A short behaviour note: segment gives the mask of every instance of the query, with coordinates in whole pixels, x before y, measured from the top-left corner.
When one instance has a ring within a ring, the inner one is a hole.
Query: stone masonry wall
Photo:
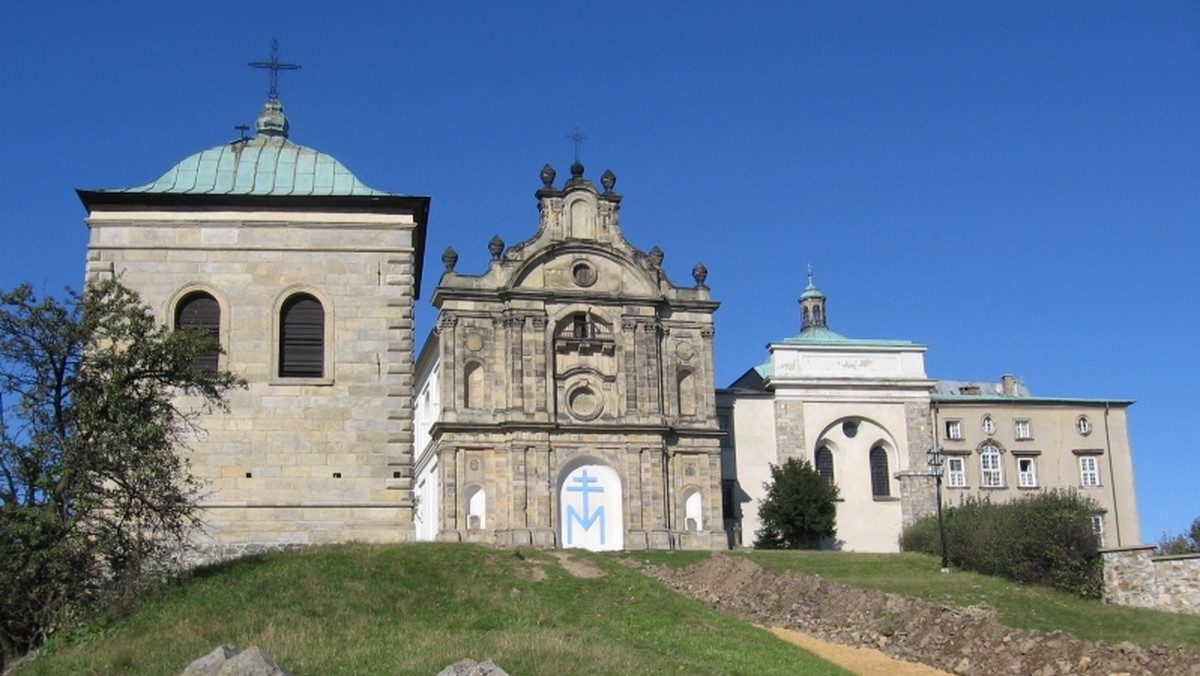
[[[1154,556],[1155,546],[1134,547],[1106,550],[1102,552],[1104,564],[1104,599],[1109,603],[1182,613],[1200,615],[1200,554],[1177,556]]]
[[[170,325],[179,299],[196,290],[213,295],[221,309],[222,365],[242,377],[248,386],[229,392],[230,409],[205,415],[185,452],[193,474],[206,484],[200,499],[204,528],[196,543],[218,553],[348,541],[393,542],[408,540],[413,527],[411,489],[412,307],[416,273],[412,241],[413,219],[402,214],[269,213],[103,213],[89,217],[88,280],[117,275]],[[321,378],[287,378],[277,375],[280,304],[294,292],[316,296],[325,314],[325,364]],[[182,397],[178,403],[185,408],[198,403]]]

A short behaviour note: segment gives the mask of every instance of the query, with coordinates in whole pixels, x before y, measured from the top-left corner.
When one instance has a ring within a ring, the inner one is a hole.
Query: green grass
[[[687,673],[710,674],[849,674],[736,618],[725,616],[679,594],[608,557],[572,552],[604,570],[606,576],[587,580],[569,575],[548,552],[513,552],[466,545],[414,544],[398,546],[342,546],[245,559],[197,571],[190,579],[146,601],[129,616],[74,632],[74,641],[62,639],[20,668],[16,674],[177,674],[192,660],[225,643],[261,646],[297,676],[323,674],[435,674],[459,658],[492,659],[511,674],[616,674]]]
[[[984,605],[996,609],[1001,622],[1009,627],[1045,631],[1063,630],[1080,638],[1114,643],[1128,641],[1147,647],[1154,645],[1183,646],[1200,654],[1200,617],[1104,604],[1100,601],[1083,599],[1048,588],[1022,585],[998,578],[962,571],[942,574],[936,557],[915,553],[891,554],[865,554],[825,551],[755,551],[743,554],[762,565],[775,570],[800,570],[821,575],[828,580],[915,597],[952,606]],[[708,555],[686,552],[656,552],[636,555],[639,559],[672,565],[688,565]]]

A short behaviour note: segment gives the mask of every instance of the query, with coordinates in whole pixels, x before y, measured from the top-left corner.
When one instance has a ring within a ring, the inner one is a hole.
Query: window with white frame
[[[1018,486],[1022,488],[1034,488],[1038,486],[1035,457],[1017,457],[1018,479]]]
[[[1003,488],[1003,474],[1000,448],[992,444],[987,444],[980,449],[981,484],[982,488]]]
[[[1029,420],[1014,420],[1014,438],[1018,440],[1025,440],[1032,439],[1031,428],[1031,424]]]
[[[989,415],[985,415],[980,423],[985,434],[990,436],[996,433],[996,424],[994,419]]]
[[[1084,487],[1097,487],[1101,485],[1100,482],[1099,465],[1097,456],[1091,455],[1086,455],[1079,458],[1081,485]]]
[[[1105,545],[1104,526],[1104,516],[1101,514],[1095,514],[1090,516],[1092,533],[1096,536],[1098,545],[1102,547]]]
[[[960,420],[947,420],[945,424],[945,435],[947,439],[954,440],[960,440],[963,438],[962,431],[962,425]]]
[[[967,482],[965,466],[965,459],[962,457],[948,457],[946,460],[947,478],[948,486],[954,488],[962,488],[967,487]]]

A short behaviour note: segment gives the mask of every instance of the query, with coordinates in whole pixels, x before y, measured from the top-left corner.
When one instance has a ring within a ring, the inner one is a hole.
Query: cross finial
[[[278,100],[278,90],[277,85],[278,79],[278,71],[283,70],[297,70],[301,67],[296,64],[286,63],[279,61],[278,52],[278,44],[277,40],[273,39],[271,45],[271,56],[270,61],[251,61],[248,65],[253,68],[266,69],[270,71],[269,76],[269,85],[268,98],[272,100]]]
[[[579,161],[579,144],[589,138],[582,133],[578,126],[575,126],[572,132],[565,137],[574,141],[574,160],[577,164]]]
[[[233,127],[239,132],[239,136],[241,140],[247,139],[247,134],[245,133],[249,130],[249,126],[245,124],[240,124]]]

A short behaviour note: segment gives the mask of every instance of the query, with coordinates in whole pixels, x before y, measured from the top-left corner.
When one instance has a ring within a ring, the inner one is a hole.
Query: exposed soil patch
[[[774,627],[771,632],[780,638],[853,672],[859,676],[946,676],[950,673],[921,663],[897,660],[877,650],[860,646],[851,646],[829,642],[807,634],[793,630]]]
[[[597,578],[604,577],[606,574],[603,570],[590,562],[582,560],[576,560],[567,551],[556,551],[552,553],[559,561],[563,568],[571,575],[580,578]]]
[[[1081,640],[1062,632],[1050,633],[1013,629],[1000,624],[993,610],[975,607],[956,608],[873,590],[864,590],[828,581],[818,576],[797,571],[777,573],[744,558],[717,555],[687,568],[675,569],[659,566],[643,566],[644,570],[679,591],[706,602],[720,610],[766,626],[798,630],[835,643],[878,649],[897,659],[919,662],[964,676],[1089,674],[1172,675],[1200,676],[1200,656],[1180,648],[1145,648],[1126,642],[1115,645]]]

